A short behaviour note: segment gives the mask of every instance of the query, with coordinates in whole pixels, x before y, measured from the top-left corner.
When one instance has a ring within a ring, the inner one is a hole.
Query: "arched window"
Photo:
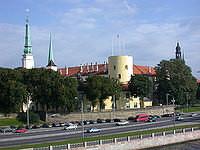
[[[116,66],[114,64],[114,70],[116,70]]]
[[[121,74],[118,74],[118,78],[121,79]]]
[[[128,70],[128,65],[125,65],[125,69]]]

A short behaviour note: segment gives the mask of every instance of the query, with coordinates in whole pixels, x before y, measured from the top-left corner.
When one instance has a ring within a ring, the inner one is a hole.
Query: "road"
[[[23,145],[34,144],[49,142],[53,142],[66,140],[73,139],[82,138],[82,129],[80,125],[78,128],[79,129],[67,131],[69,130],[63,130],[63,127],[45,128],[28,130],[27,132],[23,133],[0,133],[0,147],[17,146]],[[115,123],[101,123],[95,124],[85,125],[85,130],[86,130],[92,127],[96,127],[101,129],[101,132],[95,133],[85,133],[85,138],[88,137],[101,136],[106,135],[110,135],[120,133],[124,133],[136,131],[146,130],[158,128],[168,127],[173,126],[173,117],[162,117],[164,118],[160,118],[158,122],[137,122],[129,121],[130,124],[126,126],[115,126]],[[184,120],[182,121],[176,121],[175,124],[176,126],[196,123],[200,123],[200,112],[197,112],[197,116],[192,117],[188,114],[184,115]]]

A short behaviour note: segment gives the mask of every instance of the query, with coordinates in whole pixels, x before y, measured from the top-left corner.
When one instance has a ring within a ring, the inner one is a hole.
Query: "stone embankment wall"
[[[173,106],[169,106],[167,107],[163,106],[161,107],[152,107],[140,109],[122,110],[106,112],[84,112],[84,120],[95,120],[99,118],[104,119],[113,118],[128,119],[128,117],[134,117],[139,114],[157,115],[162,115],[166,113],[172,113],[173,111]],[[60,122],[77,121],[81,121],[81,112],[77,113],[73,113],[73,112],[69,114],[58,114],[60,113],[52,114],[47,114],[46,121],[49,122]]]
[[[96,150],[129,150],[142,149],[146,148],[162,146],[170,144],[174,144],[188,141],[200,139],[200,131],[192,131],[194,132],[181,133],[173,135],[164,136],[158,137],[152,137],[139,140],[135,140],[130,142],[123,142],[115,144],[109,144],[101,145],[97,147],[93,148],[83,148],[80,150],[87,150],[85,149]]]

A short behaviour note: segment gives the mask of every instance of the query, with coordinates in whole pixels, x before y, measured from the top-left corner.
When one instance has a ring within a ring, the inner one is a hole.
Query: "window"
[[[125,69],[128,70],[128,65],[125,65]]]
[[[137,108],[137,102],[134,102],[134,108]]]
[[[116,70],[116,66],[114,64],[114,70]]]
[[[130,103],[128,103],[130,102],[126,103],[126,108],[130,108]]]
[[[119,79],[121,79],[121,74],[118,74]]]
[[[130,98],[130,94],[128,93],[126,93],[126,98]]]
[[[137,98],[137,96],[138,95],[134,94],[134,98]]]
[[[87,106],[87,110],[90,111],[91,109],[91,105],[88,104]]]

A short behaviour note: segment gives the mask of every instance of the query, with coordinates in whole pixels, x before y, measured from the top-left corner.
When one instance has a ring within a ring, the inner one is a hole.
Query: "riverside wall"
[[[136,109],[126,110],[121,110],[102,112],[84,112],[84,120],[95,120],[99,118],[104,119],[113,118],[128,119],[128,117],[134,117],[139,114],[157,115],[162,115],[168,113],[172,113],[173,111],[173,106],[169,106],[167,107],[163,106],[159,106],[157,107],[152,107]],[[63,114],[57,113],[53,114],[51,113],[47,113],[46,120],[48,122],[60,122],[77,121],[81,121],[81,112],[73,112],[69,114]]]
[[[132,142],[123,142],[115,144],[107,144],[101,145],[97,147],[91,148],[81,148],[81,150],[117,150],[129,150],[142,149],[161,146],[172,144],[180,143],[188,141],[200,139],[200,132],[199,130],[197,131],[189,132],[185,133],[181,133],[173,135],[161,136],[157,137],[153,137],[131,141]]]

